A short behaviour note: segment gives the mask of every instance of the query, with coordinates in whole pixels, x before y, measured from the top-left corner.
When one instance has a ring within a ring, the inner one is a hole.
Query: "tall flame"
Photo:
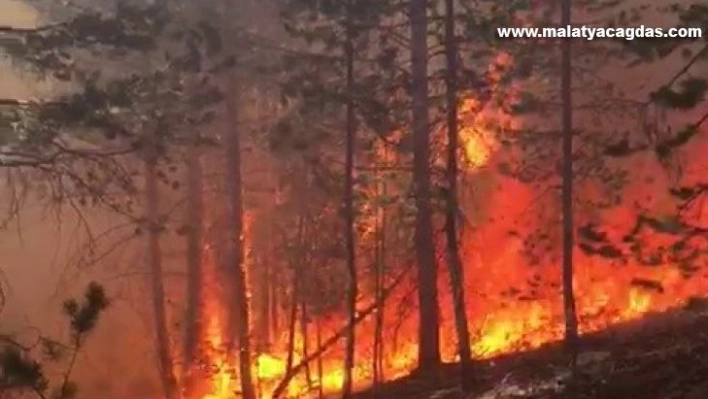
[[[475,357],[485,359],[504,353],[534,348],[563,337],[562,309],[559,297],[559,269],[556,265],[530,266],[522,254],[523,241],[508,235],[509,220],[523,216],[537,196],[532,189],[516,181],[499,177],[496,183],[503,188],[490,193],[484,200],[493,205],[488,218],[500,222],[487,224],[464,234],[463,243],[470,322]],[[649,312],[662,311],[679,305],[690,296],[706,292],[708,279],[686,278],[672,265],[647,268],[635,263],[620,265],[591,258],[577,251],[575,286],[581,333],[586,333],[600,330],[619,322],[635,319]],[[237,359],[224,350],[226,331],[226,311],[220,304],[216,289],[206,289],[204,301],[205,328],[203,342],[208,343],[207,362],[216,366],[207,379],[205,393],[194,395],[188,399],[230,399],[238,397],[238,377],[235,372]],[[405,374],[416,366],[417,348],[416,343],[417,315],[394,304],[415,302],[409,298],[412,281],[408,281],[391,294],[384,311],[383,368],[385,378],[392,379]],[[491,126],[514,124],[504,115],[491,116],[481,113],[481,104],[473,98],[464,98],[460,105],[460,138],[466,167],[473,172],[489,164],[499,150]],[[339,391],[343,379],[341,346],[335,345],[320,358],[322,369],[321,377],[310,375],[310,382],[301,372],[292,380],[287,389],[288,397],[307,397],[321,391],[332,393]],[[260,395],[266,399],[287,372],[287,337],[281,336],[268,353],[257,354],[252,364]],[[376,330],[374,318],[369,317],[357,325],[356,367],[353,371],[357,387],[362,388],[371,384],[374,374],[372,341]],[[441,350],[445,361],[455,361],[456,354],[451,297],[443,282],[448,279],[441,267]],[[314,322],[325,340],[340,330],[347,320],[343,315],[334,315]],[[304,337],[296,330],[294,364],[304,359],[304,346],[317,347],[319,339],[312,336]],[[637,278],[660,282],[661,290],[654,290],[633,284]],[[533,293],[520,300],[508,293],[531,285]],[[205,284],[210,288],[219,287],[214,272],[208,272]],[[499,65],[509,65],[508,57],[500,56]],[[610,216],[621,220],[624,211],[620,210]],[[388,152],[381,157],[392,158]],[[251,239],[247,230],[246,243]]]

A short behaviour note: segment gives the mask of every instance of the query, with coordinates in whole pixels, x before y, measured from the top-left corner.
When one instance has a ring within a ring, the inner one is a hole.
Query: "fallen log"
[[[299,363],[283,376],[283,378],[273,391],[271,399],[278,399],[282,396],[292,380],[311,362],[319,358],[341,339],[345,337],[349,326],[345,325],[335,334],[323,342],[321,346],[315,351],[307,356]],[[406,268],[390,285],[383,290],[380,300],[373,303],[368,307],[359,313],[354,320],[354,324],[356,325],[362,322],[385,302],[396,287],[402,283],[405,277],[412,268],[410,264]]]

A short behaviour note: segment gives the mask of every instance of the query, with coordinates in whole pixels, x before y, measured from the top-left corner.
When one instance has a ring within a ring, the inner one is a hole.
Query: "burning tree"
[[[401,154],[388,172],[387,167],[377,168],[380,159],[370,161],[374,168],[364,167],[357,168],[357,174],[362,178],[362,188],[374,187],[389,175],[397,174],[395,185],[400,185],[402,190],[395,193],[394,202],[405,206],[411,206],[407,185],[411,183],[405,175],[409,168],[405,164],[410,146],[410,138],[405,135],[396,138],[396,134],[409,125],[405,115],[409,106],[409,70],[404,65],[409,64],[404,54],[410,44],[403,15],[406,4],[377,4],[377,6],[368,5],[369,11],[376,10],[377,19],[361,18],[359,36],[361,43],[357,52],[362,58],[358,60],[356,109],[358,115],[365,123],[374,147],[389,147],[388,152]],[[342,95],[344,83],[335,78],[337,71],[332,70],[335,62],[343,62],[344,58],[331,55],[336,52],[342,36],[338,36],[337,22],[341,15],[341,10],[335,7],[328,9],[319,9],[313,4],[297,2],[293,9],[299,13],[289,14],[288,28],[292,35],[317,43],[313,49],[287,55],[286,65],[292,65],[296,73],[285,89],[288,94],[295,87],[296,98],[300,107],[308,107],[310,114],[320,115],[325,105],[330,106],[334,103],[344,104],[346,95]],[[428,309],[427,316],[420,319],[426,328],[421,329],[421,334],[430,336],[426,351],[430,354],[439,352],[436,335],[437,315],[436,284],[431,284],[427,293],[420,300],[428,304],[418,309]],[[316,29],[309,29],[293,22],[302,14],[318,19],[320,26]],[[443,71],[436,70],[422,82],[432,80],[434,88],[443,87]],[[467,85],[475,65],[463,64],[461,81]],[[376,202],[382,201],[375,194],[363,193],[372,200],[372,204],[362,203],[363,212],[377,207]],[[436,262],[430,259],[420,263],[423,270],[434,271]],[[475,84],[482,90],[488,83],[483,79],[476,79]],[[377,150],[371,154],[376,158],[383,157],[383,151]],[[426,61],[435,58],[424,51]],[[503,16],[503,10],[497,10],[494,16]],[[422,278],[427,282],[437,281],[437,278]],[[324,54],[319,52],[319,44],[326,49]],[[422,140],[417,148],[427,147]],[[310,68],[317,68],[317,74],[313,75]],[[364,184],[364,178],[374,180]],[[433,367],[440,361],[432,360]],[[430,248],[429,254],[434,254],[434,250]],[[423,181],[431,179],[422,177]]]
[[[579,228],[566,223],[565,237],[578,235],[580,252],[567,245],[565,267],[574,266],[580,332],[597,330],[611,323],[675,305],[685,285],[664,267],[655,269],[678,294],[663,298],[642,265],[673,266],[695,271],[700,262],[705,226],[692,214],[706,190],[703,181],[681,182],[666,195],[681,202],[681,217],[661,218],[648,209],[637,215],[620,200],[631,192],[632,157],[655,153],[664,166],[676,167],[679,153],[696,136],[705,116],[682,132],[646,131],[622,135],[610,123],[633,118],[650,104],[682,109],[699,108],[706,85],[702,79],[687,79],[681,91],[671,88],[706,51],[691,52],[688,66],[647,101],[631,100],[600,83],[599,63],[628,61],[626,45],[643,56],[665,57],[681,43],[574,43],[576,51],[588,59],[565,57],[563,97],[558,97],[559,47],[533,39],[502,41],[492,35],[494,27],[549,23],[558,19],[555,7],[527,8],[527,2],[373,1],[321,2],[293,0],[281,4],[283,32],[274,40],[236,20],[235,11],[205,2],[137,7],[122,5],[112,14],[80,13],[58,24],[30,30],[2,29],[3,45],[14,58],[77,84],[75,93],[50,100],[2,100],[11,139],[5,166],[31,167],[53,182],[71,180],[71,189],[126,216],[149,235],[156,318],[164,391],[171,398],[184,387],[189,398],[322,395],[342,388],[346,397],[356,388],[418,369],[428,371],[447,361],[481,359],[562,339],[558,262],[558,200],[545,194],[557,191],[561,133],[554,124],[561,103],[570,119],[570,77],[589,88],[573,95],[574,127],[566,123],[566,147],[566,174],[565,211],[573,200]],[[169,320],[177,318],[165,304],[171,286],[163,286],[161,247],[174,221],[162,206],[165,182],[180,194],[181,161],[189,160],[187,223],[178,222],[189,242],[184,354],[169,342]],[[147,215],[137,214],[121,199],[134,198],[140,181],[126,167],[138,160],[145,162]],[[678,10],[684,24],[705,24],[705,8]],[[91,142],[98,150],[87,151],[61,144],[66,135]],[[656,231],[669,241],[649,253]],[[586,7],[589,14],[620,10],[614,1],[614,9]],[[445,251],[448,269],[438,269],[438,255]],[[418,277],[410,276],[411,264],[418,266]],[[617,219],[632,226],[608,226]],[[623,261],[629,271],[615,274]],[[265,163],[264,173],[252,164]],[[470,383],[468,369],[461,382]]]
[[[461,143],[465,150],[463,180],[471,188],[462,192],[464,214],[479,226],[479,233],[463,235],[463,256],[474,257],[471,247],[488,256],[477,262],[466,261],[466,269],[492,280],[479,284],[485,287],[498,283],[494,288],[480,288],[486,295],[473,297],[480,309],[499,309],[498,316],[472,314],[471,322],[480,338],[472,345],[477,356],[484,357],[515,347],[534,346],[558,338],[556,292],[560,274],[546,266],[558,260],[557,234],[548,231],[557,228],[557,216],[543,212],[523,212],[524,206],[535,207],[542,202],[549,212],[557,210],[557,201],[546,194],[557,189],[560,131],[543,123],[556,115],[560,102],[557,89],[559,72],[557,46],[545,45],[532,39],[503,42],[483,35],[490,27],[531,23],[546,26],[557,17],[557,8],[526,9],[521,3],[482,11],[462,4],[462,10],[478,17],[471,18],[460,40],[462,54],[484,55],[479,63],[462,64],[471,72],[463,71],[460,86],[469,89],[470,98],[465,98],[461,107]],[[606,219],[617,210],[631,172],[605,155],[614,145],[607,145],[619,134],[607,123],[635,118],[640,102],[617,93],[616,85],[599,84],[602,77],[592,71],[609,57],[622,64],[628,55],[615,43],[582,42],[576,44],[577,57],[570,66],[574,81],[588,85],[592,90],[575,98],[576,126],[574,160],[575,193],[571,199],[580,202],[575,212],[581,227],[587,219]],[[358,101],[357,108],[368,128],[380,134],[385,143],[407,126],[401,114],[408,105],[405,91],[396,89],[409,87],[406,67],[400,67],[401,50],[408,47],[408,37],[384,21],[365,32],[374,38],[379,28],[397,41],[388,52],[384,41],[368,48],[374,55],[362,58],[371,59],[380,53],[385,70],[379,72],[376,65],[361,70],[361,82],[377,82]],[[603,288],[595,281],[611,262],[592,269],[586,256],[578,253],[574,262],[578,270],[579,305],[580,332],[601,328],[607,323],[634,317],[652,308],[660,308],[664,305],[647,305],[646,293],[633,290],[623,278],[616,278],[622,289]],[[342,100],[333,88],[338,81],[332,69],[334,46],[325,54],[289,54],[311,69],[295,77],[300,84],[300,102],[317,106]],[[308,39],[336,36],[336,29],[327,32],[328,19],[320,13],[317,31],[297,32]],[[627,16],[620,4],[607,5],[587,5],[587,12]],[[478,213],[465,208],[464,201],[490,195],[481,206],[488,208]],[[442,84],[441,74],[431,76],[431,92]],[[603,289],[614,293],[613,303],[601,302]],[[483,246],[473,244],[470,238],[487,236]],[[506,302],[521,296],[518,308]],[[389,21],[396,21],[396,8],[392,7]],[[580,229],[580,248],[584,247],[584,235]],[[318,72],[325,84],[312,74],[315,67]],[[366,167],[361,167],[358,174],[366,175]],[[538,335],[529,341],[523,335]],[[520,252],[529,258],[521,260]],[[574,227],[568,234],[575,235]]]

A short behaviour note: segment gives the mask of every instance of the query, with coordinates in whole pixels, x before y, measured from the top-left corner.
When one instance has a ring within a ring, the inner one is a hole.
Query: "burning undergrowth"
[[[518,122],[499,109],[484,113],[479,102],[469,97],[461,102],[463,162],[462,217],[467,221],[462,237],[465,283],[473,353],[478,360],[533,349],[562,338],[563,326],[558,249],[560,238],[556,183],[552,177],[540,185],[530,183],[518,169],[530,158],[527,150],[514,149],[524,134]],[[623,160],[619,165],[595,164],[591,157],[579,163],[596,175],[578,180],[582,204],[578,222],[578,246],[575,256],[575,286],[581,333],[587,334],[652,313],[675,308],[708,291],[708,280],[704,270],[706,205],[677,186],[676,180],[649,154]],[[250,257],[252,310],[257,314],[251,336],[259,349],[252,366],[260,396],[308,397],[336,393],[345,377],[342,368],[345,314],[329,302],[338,302],[335,292],[321,288],[334,268],[302,255],[296,262],[318,266],[316,275],[291,265],[286,279],[264,269],[273,257],[261,256],[257,262]],[[364,256],[365,262],[386,267],[362,267],[354,375],[357,389],[405,375],[416,367],[418,327],[415,294],[416,282],[404,252],[381,259],[380,233],[391,216],[386,216],[380,201],[364,201],[359,221],[360,247],[375,255]],[[216,257],[210,248],[204,251],[204,284],[202,308],[202,362],[193,373],[201,381],[189,399],[228,399],[238,396],[237,362],[229,344],[228,312],[219,293],[223,286]],[[384,197],[402,188],[391,182],[392,167],[404,160],[385,146],[375,151],[377,156],[365,185],[367,199]],[[441,349],[444,362],[455,362],[456,352],[451,297],[447,284],[448,278],[442,266],[438,282],[441,307]],[[291,227],[298,231],[296,241],[309,249],[323,243],[309,240],[325,225],[317,225],[317,216],[309,215],[313,231],[301,231],[302,219]],[[550,150],[543,162],[552,172],[556,155]],[[253,232],[244,235],[247,249],[256,245]],[[696,152],[687,155],[694,165],[706,161]],[[407,218],[406,209],[397,209],[397,216]],[[690,173],[683,177],[688,181],[699,177]],[[401,236],[398,242],[409,242],[411,237]],[[608,173],[617,178],[608,182]]]

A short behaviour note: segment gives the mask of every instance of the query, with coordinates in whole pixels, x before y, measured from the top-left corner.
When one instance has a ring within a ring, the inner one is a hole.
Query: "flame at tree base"
[[[473,350],[476,358],[485,359],[507,353],[534,349],[563,338],[563,326],[558,297],[544,300],[511,301],[495,309],[486,308],[485,316],[471,318],[471,331],[475,332]],[[680,291],[698,292],[708,288],[704,278],[701,285],[697,280],[686,280],[673,269],[665,268],[653,271],[654,278],[663,273],[664,294],[650,292],[642,288],[628,288],[628,282],[610,280],[583,287],[582,280],[578,280],[578,305],[581,333],[596,332],[615,324],[636,319],[650,312],[665,311],[682,304],[688,296],[674,296]],[[203,386],[198,393],[191,394],[187,399],[238,399],[240,389],[237,371],[237,359],[222,349],[225,335],[223,312],[208,305],[206,313],[207,325],[205,341],[211,343],[211,349],[206,351],[205,363],[212,368],[204,374]],[[335,345],[322,358],[322,378],[317,377],[318,360],[312,362],[309,382],[302,370],[289,384],[285,396],[293,398],[315,397],[320,389],[326,394],[336,394],[341,388],[343,377],[343,345]],[[411,338],[417,334],[408,334],[417,328],[417,318],[412,314],[399,324],[397,335],[390,326],[385,330],[383,367],[385,379],[390,380],[406,375],[416,367],[417,344]],[[267,353],[258,354],[253,362],[253,372],[260,398],[270,398],[273,390],[287,373],[287,350],[282,346]],[[363,389],[371,385],[373,380],[373,317],[369,317],[357,326],[357,361],[353,372],[356,388]],[[441,331],[443,360],[450,363],[457,360],[452,322],[443,306]],[[323,327],[325,339],[339,331],[344,323],[344,317],[337,323],[333,318]],[[298,335],[292,364],[297,365],[303,358],[302,349],[304,338]],[[395,318],[398,309],[389,305],[386,317],[390,325],[400,321]],[[389,301],[403,300],[407,291],[401,288],[391,297]],[[309,346],[316,349],[313,337],[307,337]],[[443,296],[442,303],[450,298]]]
[[[485,359],[507,353],[534,349],[563,338],[563,316],[560,285],[560,264],[530,265],[523,254],[521,240],[508,235],[509,224],[491,223],[486,227],[462,237],[467,309],[472,337],[472,349],[476,358]],[[648,313],[666,311],[680,306],[690,299],[704,296],[708,289],[708,276],[701,270],[688,276],[679,266],[670,264],[650,267],[626,260],[620,263],[586,255],[577,250],[574,287],[581,334],[597,332],[615,324],[640,318]],[[202,340],[205,370],[199,389],[188,395],[186,399],[230,399],[239,397],[238,359],[225,349],[227,341],[227,313],[218,294],[220,288],[213,267],[205,267]],[[405,279],[391,292],[384,304],[382,336],[382,379],[389,380],[404,376],[416,367],[418,323],[412,273]],[[285,392],[287,397],[302,398],[318,396],[320,390],[326,394],[339,393],[343,379],[343,338],[292,379]],[[252,372],[260,398],[270,398],[274,389],[288,373],[288,335],[278,335],[267,352],[257,354],[252,363]],[[353,373],[356,389],[365,389],[374,382],[374,345],[377,328],[375,311],[356,326],[356,359]],[[301,329],[296,327],[291,364],[297,365],[323,342],[340,333],[347,320],[343,314],[334,314],[327,317],[310,320],[309,336],[303,337]],[[446,268],[441,264],[439,278],[441,351],[444,362],[454,362],[456,357],[454,318]],[[489,199],[503,216],[515,220],[535,195],[519,183],[505,182],[503,189]],[[373,302],[359,304],[360,312],[365,312]]]

